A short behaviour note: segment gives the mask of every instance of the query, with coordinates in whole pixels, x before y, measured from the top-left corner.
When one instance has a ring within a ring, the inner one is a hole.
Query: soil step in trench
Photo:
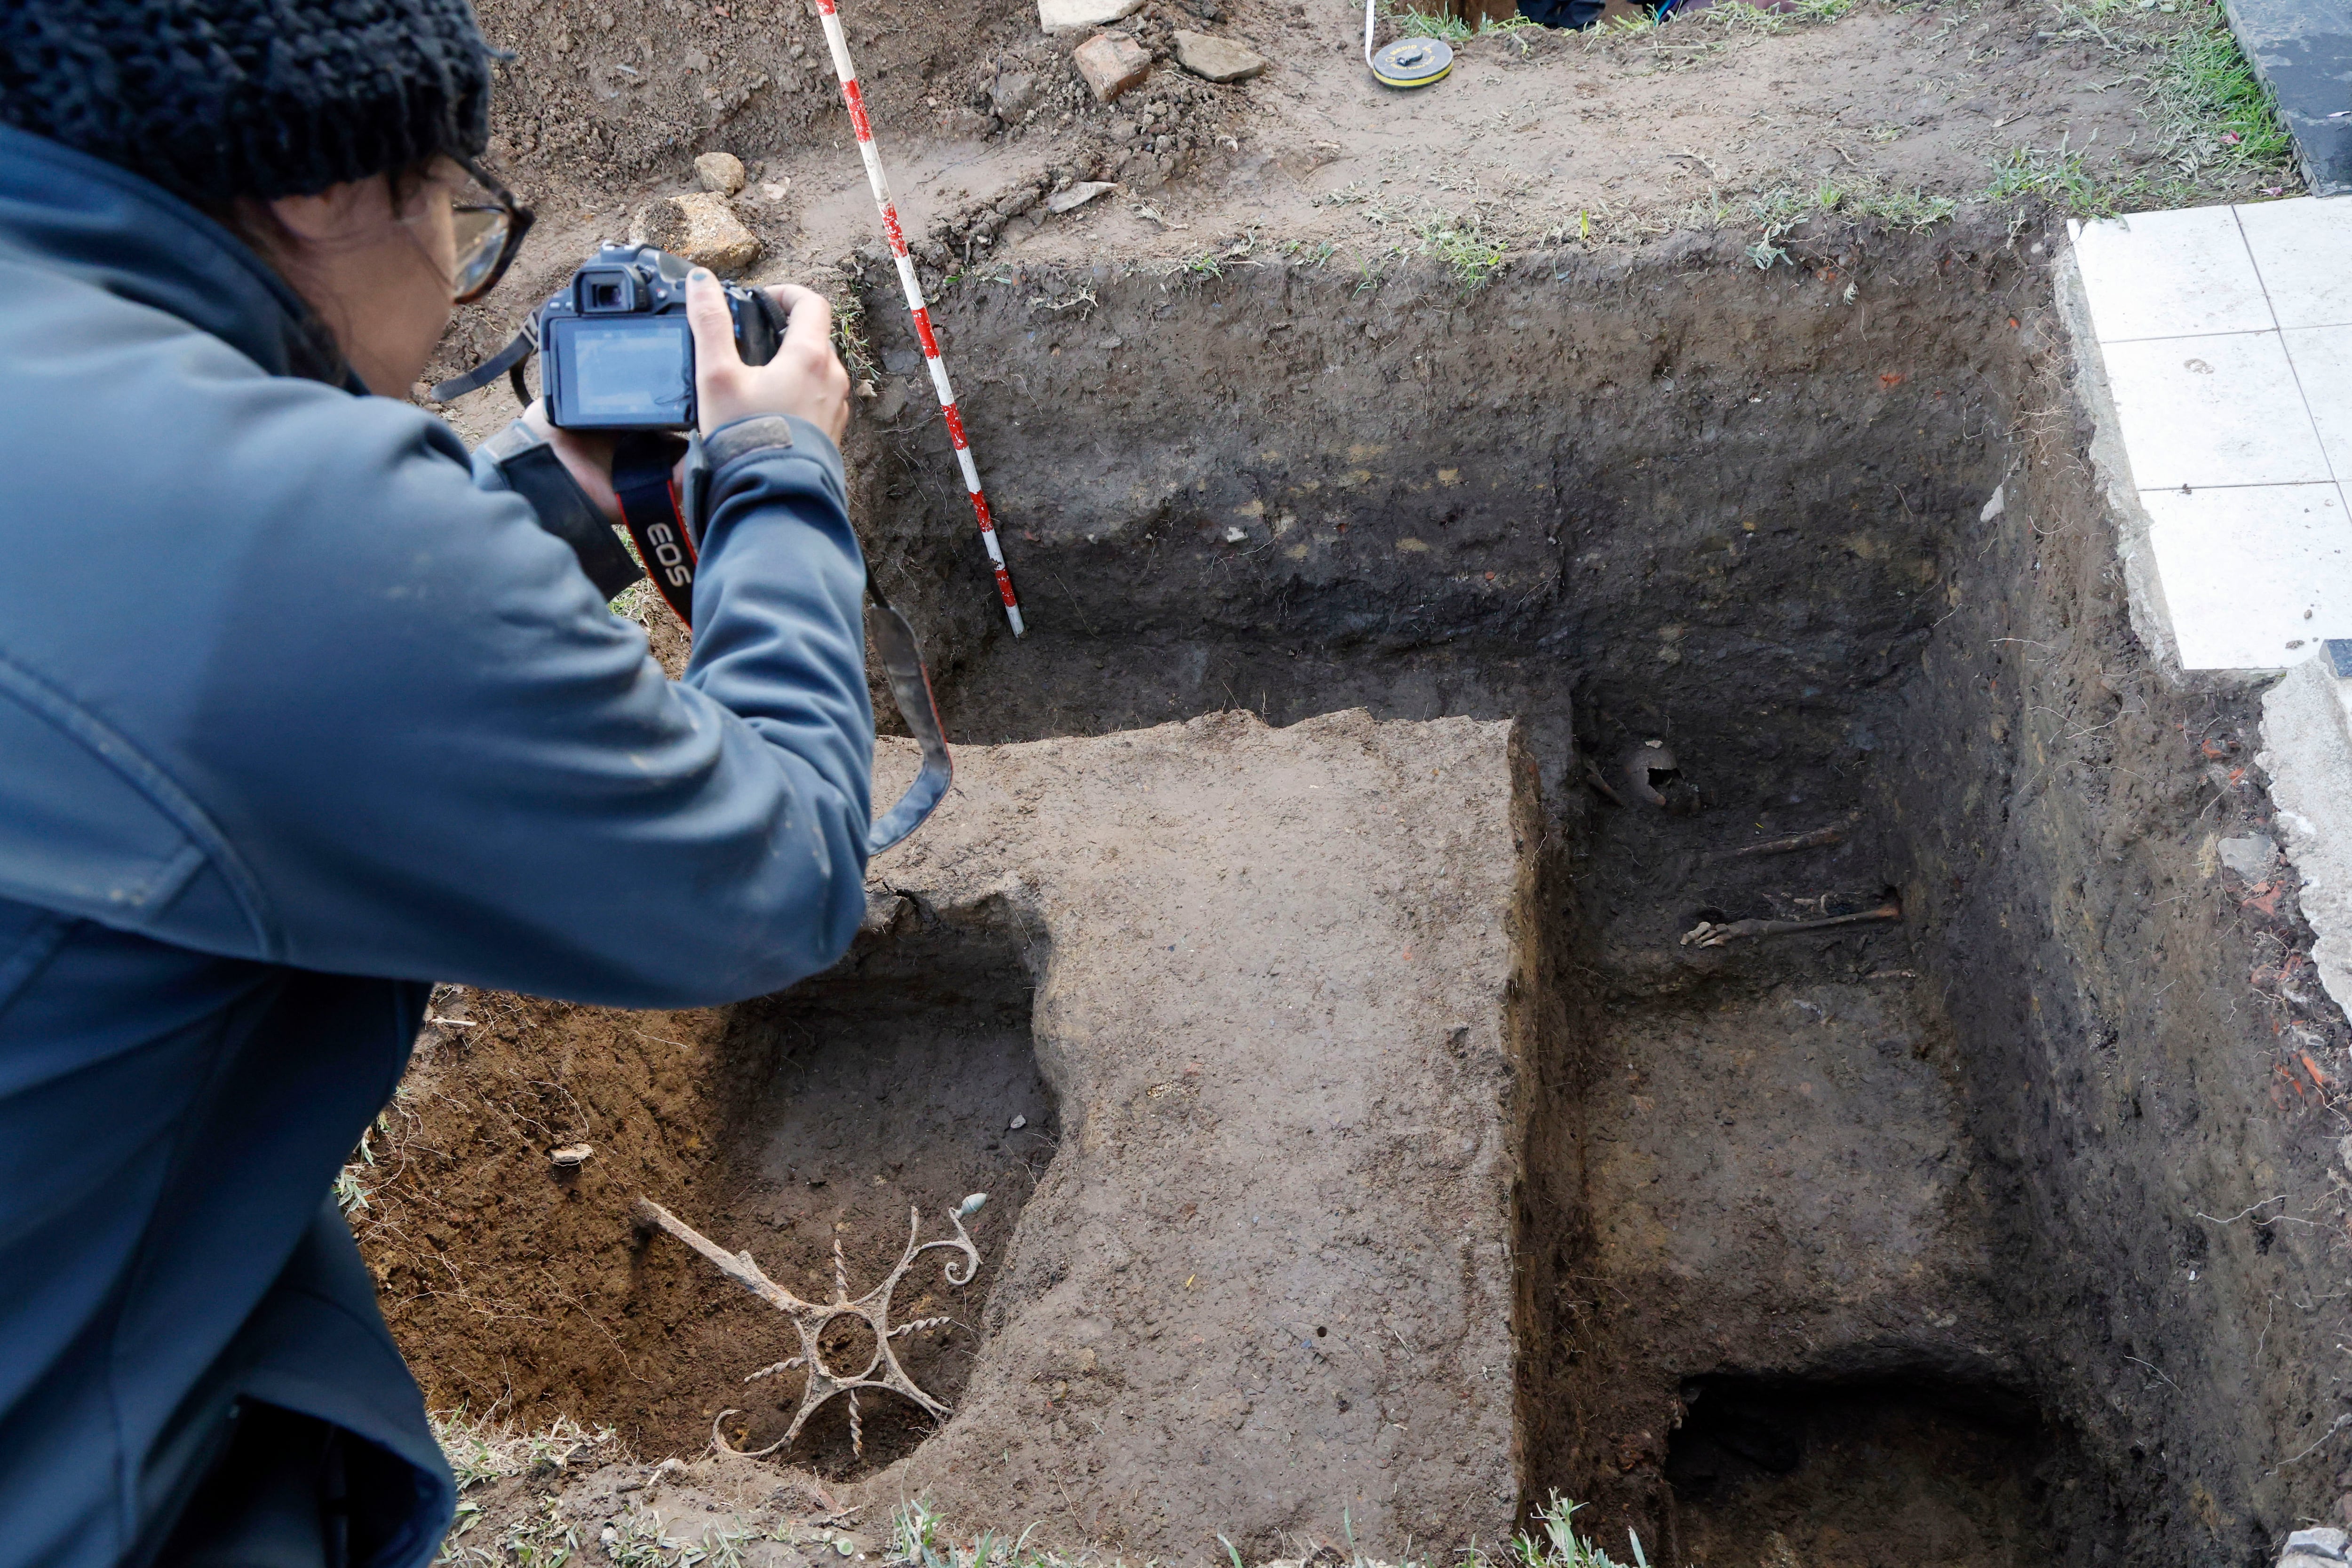
[[[1860,1303],[1935,1274],[1970,1280],[1982,1247],[1961,1194],[1971,1165],[1952,1087],[1932,1057],[1940,1030],[1912,1011],[1912,983],[1896,980],[1849,985],[1788,985],[1704,1012],[1656,1011],[1626,1019],[1606,1036],[1600,1061],[1612,1070],[1593,1107],[1591,1180],[1601,1268],[1608,1275],[1688,1293],[1694,1307],[1778,1308],[1801,1301],[1823,1312]]]

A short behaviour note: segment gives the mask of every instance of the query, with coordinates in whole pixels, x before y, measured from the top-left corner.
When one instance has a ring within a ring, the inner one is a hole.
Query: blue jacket
[[[715,477],[687,676],[672,684],[520,497],[473,485],[466,449],[446,424],[405,403],[349,391],[295,296],[228,232],[134,175],[0,126],[0,1563],[109,1565],[139,1556],[221,1443],[234,1401],[255,1398],[328,1419],[404,1461],[363,1504],[389,1531],[374,1564],[426,1563],[450,1518],[454,1490],[349,1235],[325,1195],[404,1068],[431,978],[634,1008],[707,1005],[777,990],[843,953],[860,919],[873,727],[863,669],[860,554],[846,517],[840,455],[813,425],[730,462]]]

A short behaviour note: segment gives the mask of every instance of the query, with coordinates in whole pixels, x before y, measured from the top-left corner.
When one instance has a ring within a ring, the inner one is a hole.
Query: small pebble
[[[746,171],[739,159],[729,153],[715,152],[702,154],[693,161],[698,179],[703,189],[722,195],[732,195],[741,191],[746,183]]]
[[[1018,1131],[1025,1127],[1027,1124],[1025,1115],[1015,1115],[1009,1124],[1009,1130]]]

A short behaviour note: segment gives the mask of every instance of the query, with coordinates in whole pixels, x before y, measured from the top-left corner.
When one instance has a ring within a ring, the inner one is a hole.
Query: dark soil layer
[[[1517,1400],[1525,1499],[1563,1491],[1612,1555],[1637,1529],[1656,1561],[1732,1565],[2251,1563],[2348,1489],[2330,1359],[2344,1320],[2334,1085],[2352,1071],[2342,1018],[2317,993],[2290,885],[2243,886],[2210,867],[2210,838],[2265,821],[2245,697],[2169,686],[2132,638],[2034,236],[1963,227],[1926,240],[1851,233],[1760,273],[1730,244],[1599,263],[1517,264],[1475,293],[1436,273],[1358,283],[1278,266],[1205,275],[1010,268],[950,292],[937,319],[977,389],[967,405],[1034,632],[1016,644],[1003,629],[937,418],[902,396],[899,425],[862,438],[856,500],[877,575],[926,632],[951,732],[970,743],[1102,732],[1236,706],[1280,723],[1356,705],[1383,717],[1519,716],[1540,768],[1551,831],[1538,850],[1569,1016],[1525,1084]],[[773,1316],[668,1241],[640,1248],[610,1219],[640,1187],[804,1289],[823,1280],[813,1222],[851,1224],[853,1289],[896,1255],[922,1118],[944,1149],[915,1202],[989,1190],[976,1231],[992,1260],[1044,1148],[1003,1142],[1011,1113],[1045,1126],[1012,951],[980,933],[869,981],[667,1021],[505,1002],[419,1071],[433,1140],[379,1196],[371,1243],[402,1337],[443,1398],[619,1421],[638,1443],[693,1447],[742,1375],[783,1354]],[[1706,947],[1683,941],[1699,922],[1819,918],[1892,904],[1902,918]],[[549,1142],[597,1142],[576,1197],[547,1172]],[[870,315],[887,380],[917,374],[892,312]],[[950,1333],[917,1375],[952,1386],[974,1341]],[[1729,852],[1800,833],[1811,847],[1762,856]],[[768,1441],[780,1389],[744,1430]]]

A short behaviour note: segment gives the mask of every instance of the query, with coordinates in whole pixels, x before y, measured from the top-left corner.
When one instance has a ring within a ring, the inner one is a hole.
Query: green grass
[[[1449,15],[1423,11],[1399,0],[1381,0],[1380,16],[1398,30],[1400,36],[1433,37],[1453,44],[1464,44],[1477,37],[1505,34],[1535,27],[1538,25],[1517,14],[1500,20],[1484,20],[1475,25]]]
[[[2144,169],[2126,171],[2113,154],[2105,172],[2068,147],[2012,149],[1997,158],[1988,199],[2021,204],[2041,200],[2076,216],[2104,216],[2121,211],[2188,205],[2299,188],[2290,135],[2228,26],[2226,14],[2217,0],[2059,0],[2048,38],[2097,45],[2142,90],[2156,154]]]
[[[1572,1514],[1583,1505],[1567,1500],[1555,1490],[1547,1503],[1536,1508],[1537,1533],[1520,1532],[1513,1539],[1508,1556],[1513,1568],[1648,1568],[1638,1536],[1628,1531],[1633,1563],[1621,1563],[1572,1527]]]
[[[1671,26],[1678,33],[1704,29],[1727,34],[1774,35],[1793,27],[1833,22],[1852,13],[1858,0],[1795,0],[1793,10],[1767,9],[1745,0],[1723,0],[1704,11],[1670,13],[1663,23],[1649,14],[1609,18],[1592,26],[1584,37],[1598,41],[1648,38]]]
[[[1427,218],[1418,226],[1417,235],[1422,249],[1439,257],[1467,293],[1482,287],[1507,259],[1506,246],[1484,235],[1478,219],[1475,218]]]
[[[342,1213],[347,1216],[369,1207],[370,1193],[363,1181],[364,1174],[375,1167],[376,1162],[371,1141],[374,1128],[373,1124],[362,1135],[351,1158],[339,1173],[333,1190],[334,1196]]]
[[[2285,169],[2294,157],[2292,138],[2277,111],[2274,97],[2259,80],[2229,26],[2221,6],[2208,3],[2188,6],[2193,24],[2175,33],[2154,76],[2158,93],[2182,129],[2201,133],[2210,143],[2208,155],[2253,170]]]
[[[616,1458],[615,1428],[600,1426],[592,1431],[563,1416],[541,1432],[518,1432],[477,1417],[462,1407],[428,1415],[436,1437],[451,1466],[461,1492],[495,1479],[533,1472],[544,1466],[560,1471],[578,1460]]]
[[[1855,223],[1872,219],[1886,226],[1916,232],[1949,220],[1958,210],[1958,200],[1917,188],[1891,187],[1877,178],[1856,172],[1842,179],[1824,178],[1810,185],[1784,184],[1750,198],[1752,218],[1760,227],[1759,236],[1745,254],[1761,270],[1790,258],[1778,241],[1808,222],[1834,217]],[[1720,225],[1730,214],[1718,197],[1685,214],[1693,226]]]
[[[1777,34],[1793,26],[1833,22],[1851,13],[1857,0],[1797,0],[1793,11],[1766,10],[1742,0],[1725,0],[1706,10],[1685,15],[1669,14],[1668,22],[1707,26],[1731,32]]]
[[[2103,174],[2092,169],[2083,155],[2062,145],[2057,149],[2018,146],[1995,159],[1993,178],[1982,194],[1988,202],[2015,205],[2037,200],[2074,217],[2108,217],[2126,208],[2168,204],[2154,195],[2147,179],[2136,173]]]

